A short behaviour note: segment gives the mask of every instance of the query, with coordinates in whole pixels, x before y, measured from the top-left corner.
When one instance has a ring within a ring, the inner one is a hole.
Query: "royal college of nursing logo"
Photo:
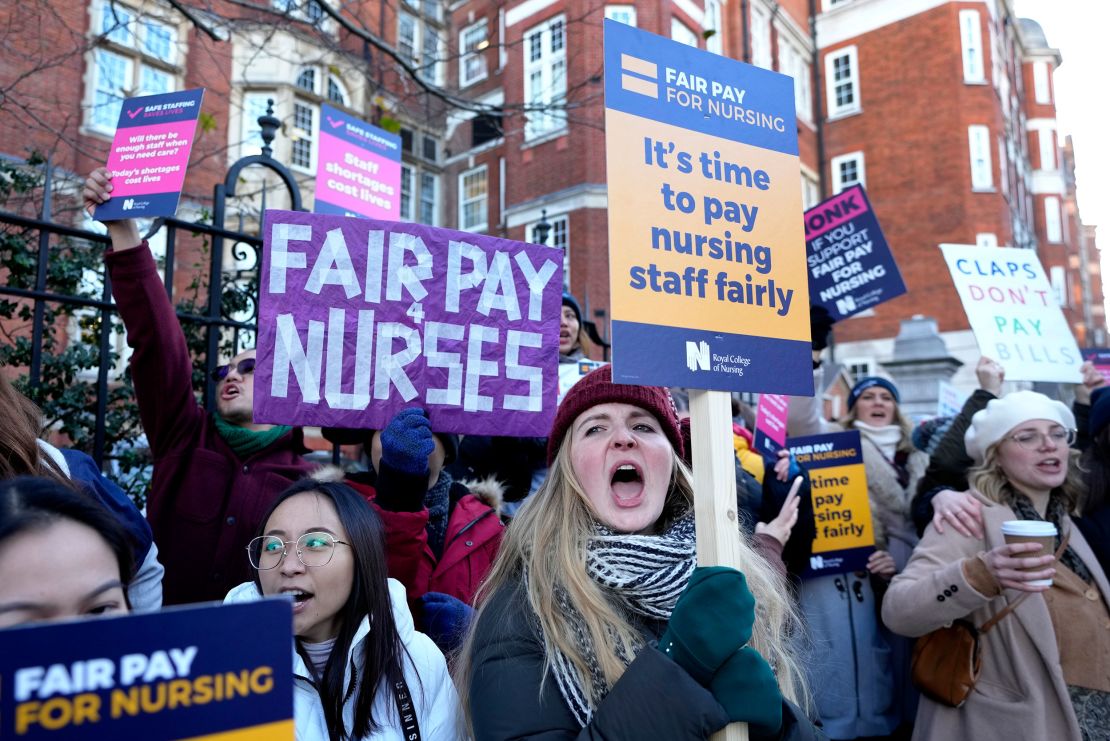
[[[135,201],[132,197],[124,200],[122,206],[123,210],[132,210],[135,206]]]
[[[691,372],[704,371],[709,371],[710,367],[711,353],[707,342],[703,341],[696,342],[692,341],[686,341],[686,362],[687,366]]]

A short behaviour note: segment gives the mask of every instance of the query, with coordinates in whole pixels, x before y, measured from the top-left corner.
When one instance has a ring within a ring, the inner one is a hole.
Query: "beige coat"
[[[921,697],[913,738],[917,741],[948,741],[960,739],[1002,739],[1008,741],[1082,741],[1061,669],[1055,635],[1046,603],[1041,594],[1032,594],[988,633],[982,643],[982,669],[978,683],[965,704],[958,710]],[[1022,592],[1010,589],[994,599],[977,592],[968,582],[961,567],[963,560],[1004,544],[1000,530],[1002,521],[1018,519],[1011,508],[983,500],[984,539],[966,538],[949,526],[942,535],[930,524],[905,570],[893,579],[883,603],[882,618],[891,630],[910,637],[920,636],[960,618],[968,618],[979,627]],[[1070,528],[1070,547],[1090,569],[1105,600],[1110,601],[1110,584],[1081,533],[1068,519],[1063,527]]]

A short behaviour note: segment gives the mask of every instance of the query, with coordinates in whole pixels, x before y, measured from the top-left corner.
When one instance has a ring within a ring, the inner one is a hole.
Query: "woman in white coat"
[[[225,602],[242,602],[282,594],[292,599],[294,638],[294,717],[297,741],[352,739],[442,741],[456,738],[458,698],[442,655],[428,637],[415,631],[402,584],[387,579],[382,526],[375,512],[363,498],[341,482],[306,479],[291,486],[276,499],[247,551],[256,579],[231,590]]]

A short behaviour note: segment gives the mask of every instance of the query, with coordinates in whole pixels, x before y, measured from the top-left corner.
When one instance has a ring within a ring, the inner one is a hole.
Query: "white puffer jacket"
[[[422,741],[453,741],[458,737],[457,724],[459,705],[457,692],[449,676],[443,655],[427,636],[416,631],[407,605],[405,588],[396,580],[388,579],[394,619],[400,639],[409,656],[404,663],[404,676],[416,710]],[[328,741],[329,737],[319,695],[309,679],[311,673],[294,647],[293,654],[294,686],[294,718],[297,741]],[[359,741],[406,741],[392,688],[382,684],[374,701],[373,716],[380,726],[377,731]],[[349,687],[352,680],[351,661],[355,661],[357,682],[364,674],[362,660],[362,643],[371,629],[369,618],[364,617],[349,650],[344,685]],[[225,604],[259,600],[263,597],[251,581],[235,587],[225,598]],[[349,700],[344,709],[344,720],[349,730],[353,722],[354,706]]]

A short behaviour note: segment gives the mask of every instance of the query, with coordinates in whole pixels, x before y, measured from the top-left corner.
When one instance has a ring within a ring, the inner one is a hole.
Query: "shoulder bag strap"
[[[997,613],[997,614],[983,625],[979,630],[980,634],[985,634],[991,630],[995,625],[1007,616],[1032,593],[1026,592],[1019,597]],[[1056,562],[1060,559],[1067,547],[1070,536],[1070,529],[1063,537],[1059,546],[1054,555]]]

